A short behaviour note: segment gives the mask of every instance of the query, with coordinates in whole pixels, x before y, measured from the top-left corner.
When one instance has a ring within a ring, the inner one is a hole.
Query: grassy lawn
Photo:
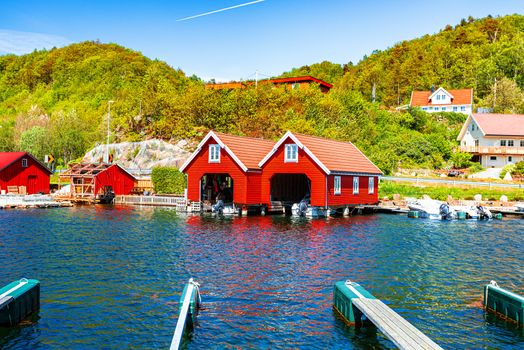
[[[484,200],[488,200],[495,201],[500,200],[501,195],[506,195],[509,201],[524,201],[524,189],[494,187],[490,189],[489,187],[476,187],[466,186],[426,183],[417,185],[413,184],[390,181],[381,181],[379,188],[379,199],[386,197],[392,199],[394,194],[400,194],[402,198],[409,197],[420,198],[424,195],[427,195],[434,199],[441,200],[446,200],[449,194],[455,199],[473,200],[475,194],[481,194]]]

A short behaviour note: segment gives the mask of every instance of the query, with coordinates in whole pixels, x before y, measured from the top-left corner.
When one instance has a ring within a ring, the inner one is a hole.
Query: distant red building
[[[20,187],[25,187],[26,194],[45,193],[49,193],[50,189],[50,176],[52,172],[43,164],[27,152],[0,152],[0,189],[8,192],[9,188],[18,187],[16,192],[23,193]]]
[[[258,164],[274,145],[273,141],[247,137],[229,135],[210,131],[200,143],[194,153],[182,166],[179,170],[187,174],[188,191],[187,196],[190,201],[215,201],[218,193],[223,189],[226,194],[226,201],[233,202],[237,205],[260,205],[260,188],[261,170]]]
[[[260,84],[264,84],[283,85],[290,89],[303,89],[308,87],[312,84],[317,84],[322,92],[327,93],[333,86],[325,81],[309,76],[300,76],[298,77],[280,78],[261,80],[256,83]],[[204,86],[208,89],[239,89],[246,88],[255,84],[252,80],[247,82],[239,82],[217,83],[213,83],[207,84]]]
[[[60,177],[71,184],[71,196],[77,198],[93,199],[102,194],[109,188],[115,195],[126,195],[130,194],[135,186],[136,181],[135,177],[117,164],[99,163],[79,163],[73,165],[64,173]]]
[[[262,170],[261,189],[261,199],[262,203],[281,202],[298,202],[305,197],[309,196],[311,206],[331,209],[366,204],[378,204],[378,179],[383,173],[356,147],[352,143],[332,140],[318,137],[295,134],[287,132],[275,145],[259,164]]]

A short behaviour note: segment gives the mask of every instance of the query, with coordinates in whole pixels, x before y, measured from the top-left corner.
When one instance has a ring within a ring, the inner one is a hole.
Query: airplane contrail
[[[192,16],[179,19],[175,20],[178,21],[183,21],[212,14],[237,8],[246,6],[265,1],[266,0],[255,0],[257,1],[253,1],[233,6],[216,10]]]

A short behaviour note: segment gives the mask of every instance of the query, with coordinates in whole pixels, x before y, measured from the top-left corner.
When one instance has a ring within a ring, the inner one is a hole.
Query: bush
[[[471,158],[472,158],[472,154],[464,152],[456,152],[451,155],[450,159],[453,165],[453,167],[458,169],[467,168],[472,165]]]
[[[522,162],[517,162],[511,173],[512,175],[523,176],[524,176],[524,161],[520,161]]]
[[[471,174],[480,172],[484,170],[480,163],[473,162],[469,168],[468,167],[470,174]]]
[[[504,179],[505,175],[509,172],[511,174],[513,174],[513,170],[515,166],[514,164],[508,164],[502,168],[500,175],[499,175],[501,179]]]
[[[151,177],[154,188],[155,193],[162,194],[182,194],[187,186],[186,176],[177,169],[178,168],[172,167],[156,167],[152,169],[152,173]]]

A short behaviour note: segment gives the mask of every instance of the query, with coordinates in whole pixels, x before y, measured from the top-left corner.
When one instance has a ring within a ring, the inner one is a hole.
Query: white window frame
[[[298,163],[298,145],[296,144],[285,144],[285,157],[284,162],[287,163]]]
[[[448,108],[444,106],[440,109],[442,109],[442,111],[446,111],[447,109]]]
[[[461,106],[461,111],[466,111],[466,106]]]
[[[341,176],[334,176],[334,194],[336,195],[340,195],[341,193]]]
[[[506,147],[507,145],[507,141],[505,140],[500,140],[500,146],[502,147]]]
[[[514,147],[514,140],[507,140],[507,146],[510,147]]]
[[[374,192],[374,185],[375,181],[374,180],[374,176],[373,178],[372,176],[368,178],[368,194],[374,194],[375,190]]]
[[[210,144],[209,147],[209,157],[208,159],[209,163],[220,163],[220,145],[218,144]]]
[[[454,112],[458,111],[458,107],[457,106],[453,106],[453,110]]]
[[[436,100],[440,100],[441,96],[440,95],[436,95]]]
[[[353,179],[353,194],[359,194],[359,178],[358,176],[354,176]]]
[[[524,140],[520,140],[520,147],[524,147]]]
[[[27,168],[28,166],[28,159],[26,158],[22,158],[21,163],[23,168]]]

